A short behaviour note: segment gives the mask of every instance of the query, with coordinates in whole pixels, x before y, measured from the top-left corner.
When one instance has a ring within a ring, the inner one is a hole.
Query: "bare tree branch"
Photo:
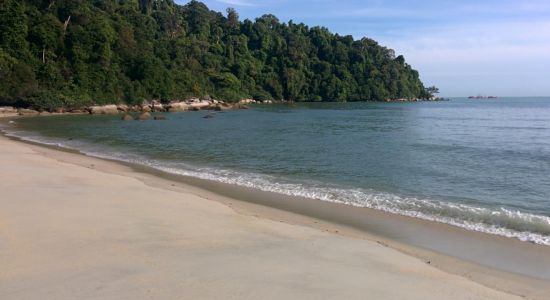
[[[69,23],[71,18],[70,14],[69,16],[65,22],[64,23],[63,28],[64,34],[65,34]]]

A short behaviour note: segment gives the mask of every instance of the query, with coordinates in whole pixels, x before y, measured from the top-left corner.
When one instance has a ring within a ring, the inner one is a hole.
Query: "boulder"
[[[166,120],[166,117],[162,116],[154,116],[154,118],[152,119],[157,120]]]
[[[134,120],[133,116],[129,115],[130,114],[125,114],[121,119],[121,120],[126,121],[130,121]]]
[[[105,105],[101,106],[92,106],[88,107],[88,110],[90,114],[118,114],[119,112],[116,105]]]
[[[152,102],[150,106],[152,112],[164,112],[166,110],[163,104],[156,100]]]
[[[19,109],[18,112],[19,115],[24,116],[38,115],[39,113],[38,111],[30,109]]]
[[[157,112],[165,112],[166,110],[165,106],[163,104],[159,104],[157,107],[156,105],[154,111]]]
[[[196,108],[201,109],[208,107],[212,104],[211,103],[210,101],[200,101],[196,102],[193,102],[189,104],[192,108]]]
[[[178,112],[187,111],[190,109],[190,105],[184,102],[179,102],[175,101],[177,102],[171,102],[171,103],[167,105],[169,113],[170,112]]]
[[[142,113],[142,114],[138,116],[137,120],[143,121],[145,120],[149,120],[151,118],[151,114],[149,112],[146,112]]]
[[[129,109],[128,105],[123,104],[119,104],[118,106],[117,104],[117,110],[120,112],[128,112],[129,110]]]

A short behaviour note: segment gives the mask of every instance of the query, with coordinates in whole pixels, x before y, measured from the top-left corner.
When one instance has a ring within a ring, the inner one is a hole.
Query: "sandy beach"
[[[445,272],[427,262],[372,240],[330,228],[323,229],[285,221],[281,211],[259,213],[240,201],[202,191],[197,187],[158,181],[153,184],[130,168],[116,163],[14,141],[2,136],[0,140],[0,266],[0,299],[350,299],[517,299],[521,297],[493,289],[464,277]]]

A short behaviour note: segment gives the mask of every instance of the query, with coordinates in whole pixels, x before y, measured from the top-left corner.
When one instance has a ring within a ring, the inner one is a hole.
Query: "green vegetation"
[[[265,15],[253,21],[248,20],[240,21],[236,10],[229,8],[226,15],[211,11],[202,2],[192,1],[185,5],[177,5],[171,0],[3,0],[0,4],[0,105],[28,106],[43,109],[123,102],[133,104],[152,99],[166,101],[194,96],[208,96],[233,101],[244,98],[302,101],[360,101],[402,98],[421,98],[429,96],[416,71],[406,64],[403,56],[395,57],[394,51],[381,46],[371,39],[354,40],[351,36],[338,36],[321,27],[310,27],[292,22],[282,23],[273,15]]]

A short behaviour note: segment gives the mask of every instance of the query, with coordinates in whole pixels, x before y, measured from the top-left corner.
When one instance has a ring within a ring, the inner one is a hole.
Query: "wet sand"
[[[10,140],[0,136],[0,186],[2,193],[0,202],[0,299],[50,299],[191,298],[294,298],[298,299],[339,298],[414,299],[514,299],[518,297],[502,291],[541,300],[548,291],[548,280],[496,270],[406,244],[407,240],[385,238],[392,226],[359,221],[388,217],[383,213],[366,215],[358,210],[356,218],[344,205],[303,201],[205,182],[191,182],[166,175],[160,176],[126,165]],[[372,226],[370,232],[362,226]]]

